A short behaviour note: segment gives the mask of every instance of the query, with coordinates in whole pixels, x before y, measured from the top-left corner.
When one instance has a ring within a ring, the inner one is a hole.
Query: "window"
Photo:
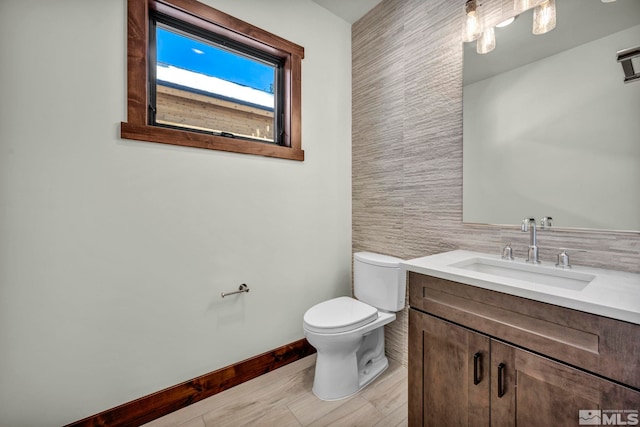
[[[304,48],[193,0],[128,0],[128,118],[120,125],[123,138],[299,160],[305,160],[301,145],[301,61],[304,56]]]
[[[228,43],[219,40],[220,47],[207,40],[203,41],[187,33],[183,34],[174,27],[163,24],[159,16],[150,31],[155,34],[155,43],[151,43],[150,57],[156,59],[150,61],[150,107],[149,118],[152,125],[189,130],[230,137],[280,144],[283,136],[281,120],[282,108],[281,92],[282,61],[275,57],[258,56],[259,52],[247,52],[228,48]]]

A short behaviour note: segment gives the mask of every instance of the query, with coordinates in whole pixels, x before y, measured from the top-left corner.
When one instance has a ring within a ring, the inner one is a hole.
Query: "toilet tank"
[[[404,271],[400,267],[401,259],[395,257],[367,252],[359,252],[354,254],[354,294],[357,299],[384,311],[396,312],[402,310],[405,305],[406,279]]]

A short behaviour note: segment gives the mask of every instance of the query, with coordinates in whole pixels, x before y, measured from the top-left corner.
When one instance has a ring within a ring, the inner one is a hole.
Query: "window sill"
[[[304,151],[288,147],[265,143],[205,134],[146,125],[139,125],[121,122],[121,138],[144,141],[223,151],[247,154],[251,154],[284,159],[302,161],[304,160]]]

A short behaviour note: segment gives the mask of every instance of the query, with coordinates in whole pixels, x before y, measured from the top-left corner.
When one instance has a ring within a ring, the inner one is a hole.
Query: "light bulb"
[[[466,18],[465,27],[463,35],[463,42],[470,42],[478,39],[482,32],[480,22],[480,20],[477,9],[477,4],[475,0],[468,0],[465,5],[465,10]]]
[[[477,40],[477,50],[476,48],[478,54],[485,54],[491,52],[496,47],[495,31],[493,27],[487,29],[483,32],[481,37]]]
[[[555,28],[556,24],[556,13],[555,0],[548,0],[534,8],[533,21],[533,34],[538,35],[543,34]]]
[[[515,16],[503,21],[496,25],[497,28],[503,28],[509,25],[515,21],[516,17]]]

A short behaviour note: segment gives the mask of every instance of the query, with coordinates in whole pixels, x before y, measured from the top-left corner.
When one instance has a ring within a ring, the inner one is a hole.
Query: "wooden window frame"
[[[128,0],[127,51],[127,122],[121,122],[121,138],[257,155],[303,161],[305,156],[301,144],[301,66],[305,48],[194,0]],[[284,118],[283,122],[284,134],[280,145],[207,134],[178,129],[166,128],[149,124],[148,110],[149,104],[149,11],[155,11],[239,42],[263,50],[284,60]]]

